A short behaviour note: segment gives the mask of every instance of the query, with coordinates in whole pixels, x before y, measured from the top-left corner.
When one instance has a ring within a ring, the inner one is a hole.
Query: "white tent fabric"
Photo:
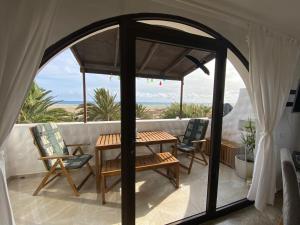
[[[255,160],[253,179],[248,195],[248,199],[255,200],[256,209],[263,210],[266,204],[273,204],[276,187],[275,173],[276,171],[276,149],[273,138],[273,131],[278,124],[282,115],[286,101],[289,95],[289,91],[296,77],[295,70],[299,57],[299,42],[283,35],[271,32],[265,28],[251,23],[249,30],[249,47],[250,75],[246,83],[259,126],[261,131]]]
[[[0,147],[2,146],[6,138],[10,132],[15,122],[26,94],[38,70],[41,59],[45,49],[57,5],[57,0],[46,1],[34,0],[29,1],[23,0],[12,0],[1,3],[0,12],[0,27],[1,31],[0,40],[0,106]],[[5,173],[5,164],[3,161],[3,148],[0,152],[0,195],[1,199],[0,204],[0,212],[1,224],[5,224],[9,225],[14,224],[13,216],[8,195]]]

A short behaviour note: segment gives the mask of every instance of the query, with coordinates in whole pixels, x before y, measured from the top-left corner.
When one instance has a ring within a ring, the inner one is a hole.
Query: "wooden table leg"
[[[97,193],[100,193],[100,174],[99,161],[100,163],[99,156],[99,152],[96,148],[95,150],[95,160],[96,176],[96,189]]]
[[[100,151],[99,166],[99,187],[101,187],[102,177],[101,175],[103,163],[103,151]]]
[[[105,204],[106,203],[105,199],[106,185],[106,177],[102,175],[101,176],[101,181],[102,179],[101,184],[101,188],[102,200],[102,204]]]
[[[161,143],[160,145],[160,153],[164,152],[163,151],[163,147]]]

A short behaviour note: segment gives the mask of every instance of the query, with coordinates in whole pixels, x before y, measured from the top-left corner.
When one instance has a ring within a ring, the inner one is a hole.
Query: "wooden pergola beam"
[[[86,81],[85,72],[82,72],[82,79],[83,83],[82,81],[83,87],[83,107],[84,111],[83,118],[84,123],[87,123],[87,107],[86,92]]]
[[[97,62],[86,62],[84,68],[81,67],[80,73],[81,72],[98,74],[111,75],[119,76],[120,74],[120,69],[119,67],[115,68],[110,64],[97,64]],[[162,77],[159,70],[151,70],[146,67],[142,72],[138,72],[136,73],[136,77],[154,79],[176,80],[180,81],[183,77],[178,75],[172,72],[167,75]]]
[[[159,45],[159,43],[153,43],[151,46],[149,51],[147,55],[138,72],[139,73],[141,73],[145,68],[150,61],[153,55],[157,49]]]
[[[183,100],[183,90],[184,82],[184,78],[182,78],[181,82],[180,97],[180,107],[179,118],[182,119],[182,114]]]
[[[179,63],[184,59],[186,55],[191,53],[194,50],[192,49],[187,49],[178,57],[169,65],[167,67],[163,72],[163,74],[165,74],[169,72]]]

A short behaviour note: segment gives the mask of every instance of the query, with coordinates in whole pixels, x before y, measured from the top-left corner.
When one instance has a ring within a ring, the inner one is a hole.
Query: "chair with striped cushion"
[[[174,146],[174,153],[176,156],[178,151],[185,153],[190,156],[191,156],[191,160],[189,166],[184,165],[180,163],[180,166],[188,170],[188,174],[190,174],[194,160],[195,159],[196,159],[202,162],[206,165],[208,164],[204,154],[202,150],[202,145],[205,141],[206,143],[205,137],[206,131],[208,126],[209,120],[203,119],[191,119],[188,123],[186,130],[184,135],[177,136],[179,143]],[[200,153],[200,158],[195,155],[196,151]],[[182,137],[182,139],[179,138]]]
[[[34,141],[34,143],[37,147],[39,151],[41,157],[38,159],[42,160],[48,172],[36,190],[33,195],[37,195],[40,190],[57,177],[61,175],[66,176],[67,180],[70,185],[76,196],[79,196],[79,190],[91,175],[94,174],[89,162],[93,155],[83,153],[82,147],[89,144],[76,144],[66,145],[60,132],[56,124],[52,123],[47,123],[45,124],[39,124],[34,127],[30,128]],[[84,178],[82,182],[76,187],[71,176],[69,172],[70,170],[79,169],[86,165],[88,167],[89,171],[88,175]],[[76,147],[75,151],[70,155],[68,147]],[[53,175],[52,179],[50,177]]]

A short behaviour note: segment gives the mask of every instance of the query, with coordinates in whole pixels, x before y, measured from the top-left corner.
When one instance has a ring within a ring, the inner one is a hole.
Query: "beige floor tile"
[[[80,197],[73,196],[70,188],[64,178],[60,178],[43,189],[38,196],[32,196],[33,192],[41,180],[42,176],[33,176],[23,179],[14,179],[9,182],[9,192],[17,225],[33,225],[37,224],[42,225],[61,225],[65,224],[78,225],[89,224],[94,225],[120,224],[121,216],[121,206],[120,185],[115,186],[107,195],[107,204],[101,205],[100,198],[95,191],[95,181],[93,177],[89,179],[81,191]],[[176,190],[169,181],[158,174],[151,171],[137,173],[136,180],[136,223],[141,225],[164,224],[205,211],[206,204],[207,186],[208,167],[195,162],[192,172],[189,176],[184,169],[180,171],[180,188]],[[244,198],[248,190],[248,187],[243,180],[236,175],[234,170],[222,164],[220,170],[220,175],[218,205],[220,206]],[[76,183],[84,176],[84,172],[74,173],[73,174]],[[235,219],[230,219],[230,224],[235,224],[242,219],[238,217]],[[183,157],[179,157],[183,161],[187,161]],[[221,221],[220,224],[228,224]],[[272,218],[266,217],[267,219],[272,220]]]

